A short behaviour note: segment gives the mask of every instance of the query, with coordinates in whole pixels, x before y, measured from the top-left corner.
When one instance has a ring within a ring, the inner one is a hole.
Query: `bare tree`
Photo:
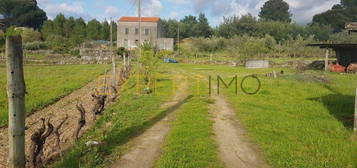
[[[32,134],[31,138],[30,155],[30,160],[29,158],[30,165],[28,165],[32,168],[41,168],[43,167],[43,163],[42,158],[44,145],[46,141],[47,138],[51,135],[54,130],[54,126],[50,123],[50,117],[49,117],[46,124],[44,123],[46,122],[44,118],[41,118],[41,125],[39,129]],[[46,127],[47,124],[47,129]]]

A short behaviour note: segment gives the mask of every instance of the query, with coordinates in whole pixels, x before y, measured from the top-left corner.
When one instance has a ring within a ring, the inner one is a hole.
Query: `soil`
[[[64,97],[57,102],[43,109],[36,112],[32,115],[26,118],[26,128],[28,128],[25,133],[26,149],[26,154],[29,154],[29,150],[31,141],[30,138],[32,134],[39,126],[39,122],[40,118],[46,118],[52,115],[51,122],[55,127],[68,115],[68,119],[59,131],[61,135],[61,139],[60,146],[56,146],[56,138],[53,133],[46,141],[44,147],[44,151],[43,155],[46,159],[44,160],[58,159],[62,152],[68,150],[74,143],[74,134],[75,130],[78,125],[78,119],[80,118],[80,114],[76,107],[77,101],[81,101],[83,105],[87,112],[85,116],[86,120],[86,124],[81,130],[81,134],[87,130],[92,127],[95,122],[93,119],[93,115],[91,111],[94,105],[91,95],[93,93],[93,89],[98,87],[103,86],[104,80],[104,75],[103,75],[92,81],[82,88],[73,92],[70,94]],[[8,128],[0,128],[0,151],[2,151],[0,154],[0,168],[6,167],[7,163],[8,151]],[[112,103],[107,100],[106,107]]]
[[[215,103],[211,105],[210,110],[211,113],[214,117],[214,130],[216,137],[216,141],[219,147],[219,156],[221,160],[228,168],[269,168],[257,146],[251,143],[249,139],[246,135],[246,131],[240,122],[236,118],[235,112],[223,98],[219,96],[215,96]]]
[[[166,109],[167,115],[161,120],[148,129],[144,133],[133,139],[132,146],[127,153],[123,154],[119,159],[112,164],[111,168],[150,168],[154,166],[155,160],[159,158],[162,152],[162,148],[164,143],[165,138],[169,132],[172,122],[175,118],[175,112],[181,105],[185,103],[188,98],[186,93],[187,87],[187,82],[180,82],[180,83],[173,99],[173,101],[168,102],[162,105],[161,108]]]

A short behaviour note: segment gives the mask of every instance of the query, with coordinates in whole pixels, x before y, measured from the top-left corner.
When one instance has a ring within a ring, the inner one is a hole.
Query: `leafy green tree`
[[[115,42],[117,39],[117,26],[116,22],[112,21],[111,24],[112,24],[113,32],[113,41]]]
[[[161,21],[162,25],[163,33],[165,37],[171,38],[175,38],[175,39],[177,38],[178,28],[179,23],[178,21],[173,19],[168,19],[170,20],[163,20]]]
[[[209,25],[208,20],[205,15],[206,14],[200,13],[198,18],[198,22],[196,26],[196,36],[204,37],[208,37],[212,35],[211,27]]]
[[[49,20],[45,21],[41,29],[42,35],[44,39],[46,39],[52,34],[54,34],[54,22],[52,20]]]
[[[73,30],[75,26],[76,23],[74,18],[72,17],[67,18],[69,19],[65,19],[65,21],[63,25],[63,31],[64,37],[68,38],[72,36],[73,34]]]
[[[87,34],[87,38],[91,40],[100,40],[101,38],[101,23],[95,19],[94,19],[90,21],[89,21],[87,25],[87,31],[86,29]]]
[[[309,35],[313,35],[314,37],[314,39],[322,41],[327,41],[332,33],[333,33],[333,30],[331,26],[329,25],[324,25],[318,24],[314,23],[316,24],[309,24],[306,28]]]
[[[313,18],[313,23],[328,25],[332,25],[331,26],[335,32],[339,32],[343,30],[346,22],[350,22],[357,21],[357,0],[341,0],[341,3],[333,6],[332,9],[328,10],[327,11],[320,14],[315,15]]]
[[[81,18],[79,18],[75,20],[75,24],[74,25],[72,34],[69,39],[72,44],[72,45],[77,46],[83,43],[86,37],[86,24],[84,20]]]
[[[63,37],[65,36],[64,25],[66,21],[66,20],[65,16],[61,13],[59,14],[55,17],[55,18],[53,22],[53,33],[57,35],[63,36]]]
[[[289,4],[282,0],[270,0],[266,2],[261,9],[259,16],[261,19],[266,20],[280,21],[287,22],[291,23],[291,18],[292,14],[289,11]]]
[[[35,29],[39,29],[42,25],[45,20],[47,20],[47,17],[45,12],[37,6],[37,4],[36,0],[1,0],[0,3],[0,14],[3,15],[5,21],[6,27],[12,26],[25,27],[30,27]]]
[[[195,37],[197,36],[196,31],[197,27],[195,26],[198,24],[197,17],[190,15],[189,16],[185,16],[180,22],[182,23],[178,26],[180,26],[180,38]]]
[[[106,20],[102,23],[101,30],[101,38],[102,40],[106,40],[109,41],[110,39],[110,25]]]

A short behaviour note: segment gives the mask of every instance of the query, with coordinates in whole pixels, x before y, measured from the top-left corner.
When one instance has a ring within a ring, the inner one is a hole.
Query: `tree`
[[[195,16],[189,15],[190,16],[186,16],[179,22],[181,22],[180,27],[180,37],[183,38],[191,37],[195,37],[198,35],[194,32],[196,32],[196,26],[198,23],[197,18]]]
[[[67,18],[69,19],[65,19],[65,21],[63,25],[63,33],[64,37],[68,38],[72,36],[74,27],[75,25],[75,19],[72,17]]]
[[[212,33],[211,28],[209,25],[208,20],[205,15],[206,14],[200,13],[199,15],[198,22],[196,26],[196,36],[204,37],[208,37],[211,36]]]
[[[94,19],[90,21],[89,20],[87,27],[87,38],[91,40],[97,40],[101,39],[101,26],[100,22],[95,19]]]
[[[74,45],[79,45],[84,42],[84,40],[86,37],[86,25],[85,21],[81,18],[77,19],[76,18],[75,23],[73,28],[73,32],[70,38],[71,43]]]
[[[0,3],[0,13],[4,18],[4,22],[5,20],[6,27],[14,26],[23,27],[30,27],[35,29],[39,29],[42,25],[45,20],[47,20],[47,17],[45,12],[37,6],[37,4],[36,0],[28,1],[30,0],[1,0]]]
[[[109,26],[108,21],[104,20],[106,21],[103,21],[101,29],[101,39],[104,40],[109,41],[110,39],[110,24]]]
[[[49,20],[45,21],[41,29],[42,35],[44,39],[47,39],[50,35],[54,33],[54,22],[52,20]]]
[[[266,2],[261,9],[259,16],[261,19],[266,20],[280,21],[287,22],[291,23],[291,18],[292,14],[289,11],[289,4],[282,0],[270,0]]]
[[[346,22],[350,22],[357,21],[357,0],[341,0],[341,3],[333,6],[332,9],[328,10],[327,11],[320,14],[318,14],[313,17],[313,23],[318,24],[331,25],[331,26],[335,32],[339,32],[343,30]]]
[[[57,35],[64,36],[65,36],[64,25],[66,21],[66,20],[65,16],[61,13],[59,14],[55,17],[55,18],[53,22],[53,33]]]

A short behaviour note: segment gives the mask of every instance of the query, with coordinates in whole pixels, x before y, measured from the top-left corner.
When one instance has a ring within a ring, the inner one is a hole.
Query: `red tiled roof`
[[[119,20],[119,21],[124,22],[139,22],[139,17],[121,17]],[[141,20],[143,22],[159,22],[160,18],[158,17],[142,17]]]

